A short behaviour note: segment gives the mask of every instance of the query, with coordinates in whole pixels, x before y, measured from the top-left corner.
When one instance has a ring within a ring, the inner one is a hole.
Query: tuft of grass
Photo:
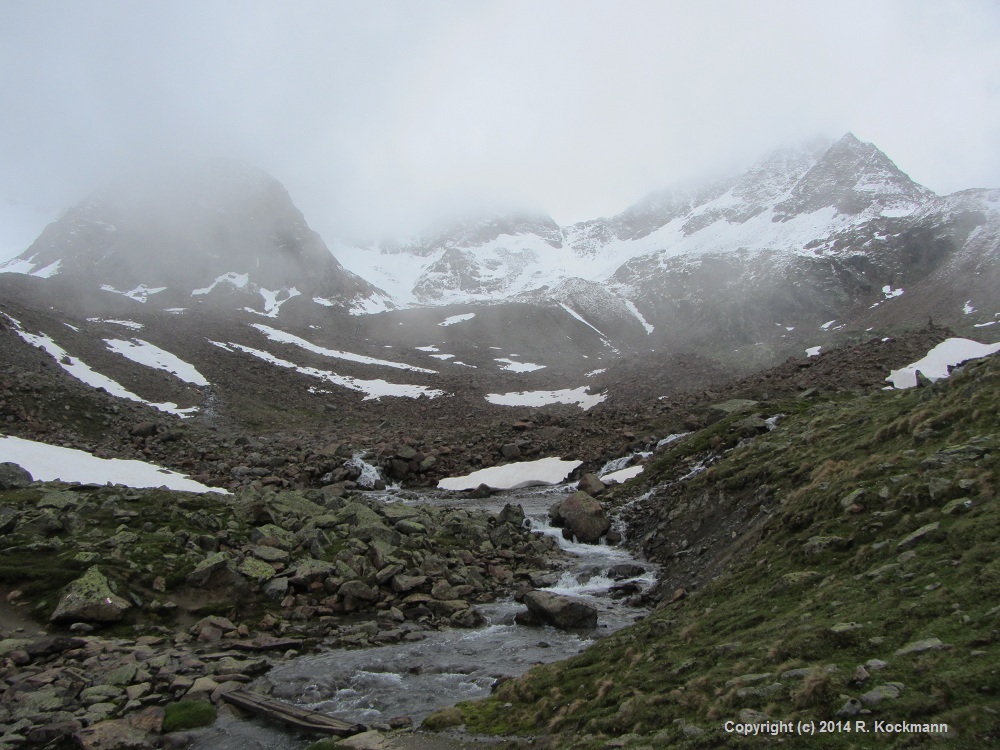
[[[187,730],[211,725],[216,720],[217,712],[215,705],[205,701],[189,700],[183,700],[169,704],[165,708],[165,715],[163,725],[163,732],[167,733]]]

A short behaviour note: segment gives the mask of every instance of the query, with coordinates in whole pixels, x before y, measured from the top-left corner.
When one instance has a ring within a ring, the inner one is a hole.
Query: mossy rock
[[[193,700],[184,700],[169,704],[165,708],[165,713],[162,732],[167,733],[181,731],[203,727],[211,725],[216,720],[217,712],[216,707],[209,702]]]
[[[422,723],[422,728],[432,731],[440,731],[462,725],[464,722],[462,711],[457,707],[448,707],[435,712],[426,717]]]

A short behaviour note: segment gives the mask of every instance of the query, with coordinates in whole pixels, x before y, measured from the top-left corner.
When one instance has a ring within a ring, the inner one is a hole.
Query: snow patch
[[[836,319],[826,322],[819,327],[823,330],[829,330],[832,325],[836,322]]]
[[[806,349],[806,354],[810,357],[819,356],[822,346],[811,347]]]
[[[250,307],[244,307],[245,311],[271,318],[276,318],[282,305],[291,299],[302,294],[294,287],[287,289],[273,291],[259,287],[258,292],[264,300],[264,308],[263,312],[254,309]],[[279,300],[278,297],[283,291],[286,296]]]
[[[564,460],[554,457],[550,457],[528,462],[519,462],[479,470],[463,476],[446,478],[439,481],[438,488],[453,491],[475,489],[482,483],[495,490],[507,490],[525,487],[558,484],[566,480],[572,472],[582,465],[583,461]]]
[[[632,301],[628,300],[623,300],[624,304],[629,311],[640,323],[644,328],[648,334],[651,334],[655,329],[653,325],[649,324]]]
[[[171,353],[143,340],[136,338],[130,341],[111,339],[105,339],[108,349],[133,361],[151,368],[163,370],[186,382],[199,386],[208,386],[210,382],[200,374],[194,366],[182,360]]]
[[[32,271],[30,275],[41,278],[49,278],[57,274],[62,260],[56,260],[56,261],[43,268],[36,271]]]
[[[32,334],[22,330],[19,321],[4,314],[15,325],[15,333],[24,341],[45,351],[58,363],[60,367],[73,377],[94,388],[102,388],[110,395],[145,404],[164,412],[184,418],[199,410],[197,406],[180,408],[174,402],[156,403],[148,401],[133,393],[117,382],[93,370],[81,360],[70,357],[66,351],[59,346],[49,337],[44,334]]]
[[[485,398],[489,403],[505,406],[520,406],[539,407],[557,403],[578,405],[585,411],[606,400],[607,393],[595,394],[588,393],[588,386],[582,386],[575,389],[569,389],[545,391],[531,391],[513,392],[502,394],[487,394]]]
[[[108,323],[122,326],[134,330],[142,330],[145,326],[142,324],[129,320],[108,319],[104,319],[97,317],[90,317],[92,318],[87,318],[88,322],[101,323]]]
[[[644,469],[644,465],[635,465],[620,470],[608,473],[601,477],[601,481],[606,484],[613,483],[622,483],[637,476],[642,473]]]
[[[500,369],[517,373],[530,372],[546,368],[546,366],[528,362],[519,362],[505,358],[494,358],[496,362],[500,363]]]
[[[397,307],[390,298],[377,292],[370,297],[353,302],[348,313],[355,316],[364,315],[372,315],[392,310]],[[336,306],[336,303],[318,298],[314,298],[315,301],[326,306]]]
[[[153,288],[142,284],[131,290],[127,291],[122,291],[117,289],[110,285],[105,284],[101,286],[101,290],[121,295],[127,297],[143,304],[147,301],[149,296],[164,291],[168,287],[157,287]]]
[[[931,349],[925,357],[901,369],[892,371],[886,379],[897,389],[913,388],[917,385],[917,370],[932,382],[949,376],[949,367],[955,366],[967,360],[985,357],[1000,351],[1000,344],[984,344],[967,339],[957,338],[949,338]]]
[[[974,313],[975,309],[972,304],[972,300],[967,300],[963,307],[963,314],[968,315]]]
[[[209,492],[231,494],[225,490],[206,486],[183,475],[144,461],[117,459],[102,459],[83,451],[55,446],[10,436],[0,436],[0,462],[13,462],[28,471],[36,481],[59,481],[89,484],[118,484],[136,488],[163,487],[173,490],[201,493]]]
[[[259,350],[231,342],[227,343],[209,341],[214,345],[229,352],[240,351],[282,368],[294,370],[299,373],[320,379],[345,388],[365,394],[364,400],[377,400],[385,396],[416,398],[424,397],[433,398],[446,395],[444,391],[418,385],[391,383],[381,379],[371,380],[360,379],[310,367],[302,367],[274,356],[268,352]]]
[[[319,355],[332,358],[363,364],[374,365],[409,371],[432,374],[436,374],[436,371],[413,366],[403,363],[385,360],[338,350],[327,349],[314,344],[293,334],[262,324],[251,324],[251,326],[261,332],[271,341],[290,344]]]
[[[241,289],[246,288],[249,282],[249,273],[239,274],[235,272],[229,272],[219,276],[207,287],[192,290],[191,296],[198,296],[207,294],[214,290],[217,285],[225,283]]]
[[[449,326],[472,319],[477,315],[475,313],[468,313],[448,317],[437,325],[442,326]]]

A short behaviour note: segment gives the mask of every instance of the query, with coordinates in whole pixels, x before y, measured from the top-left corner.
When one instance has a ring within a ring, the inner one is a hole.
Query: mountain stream
[[[562,660],[578,653],[594,640],[629,625],[644,615],[647,610],[613,594],[613,587],[649,588],[655,580],[655,566],[637,561],[624,548],[573,543],[562,539],[561,529],[548,526],[548,507],[575,488],[568,485],[507,491],[478,501],[440,493],[417,494],[390,489],[380,493],[386,500],[477,507],[497,514],[506,503],[521,504],[528,520],[538,533],[550,534],[559,540],[560,546],[577,555],[548,591],[585,599],[598,609],[598,626],[594,631],[570,632],[550,627],[528,627],[514,624],[514,615],[525,607],[511,599],[477,607],[487,620],[484,626],[470,630],[453,629],[428,633],[423,640],[361,649],[338,649],[302,656],[279,664],[259,681],[272,687],[272,697],[352,722],[379,726],[398,716],[411,716],[415,725],[433,711],[464,700],[488,697],[497,678],[519,676],[536,664]],[[293,740],[289,733],[261,723],[234,719],[223,714],[213,727],[199,735],[193,747],[197,750],[274,750],[305,747],[310,740]],[[644,574],[618,581],[608,576],[610,567],[630,563],[644,568]]]

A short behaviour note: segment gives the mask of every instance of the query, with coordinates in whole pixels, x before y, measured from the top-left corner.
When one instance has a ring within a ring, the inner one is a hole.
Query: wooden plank
[[[364,724],[353,724],[316,711],[299,707],[264,696],[239,690],[233,690],[221,696],[226,702],[260,716],[276,720],[304,731],[348,737],[368,730]]]

